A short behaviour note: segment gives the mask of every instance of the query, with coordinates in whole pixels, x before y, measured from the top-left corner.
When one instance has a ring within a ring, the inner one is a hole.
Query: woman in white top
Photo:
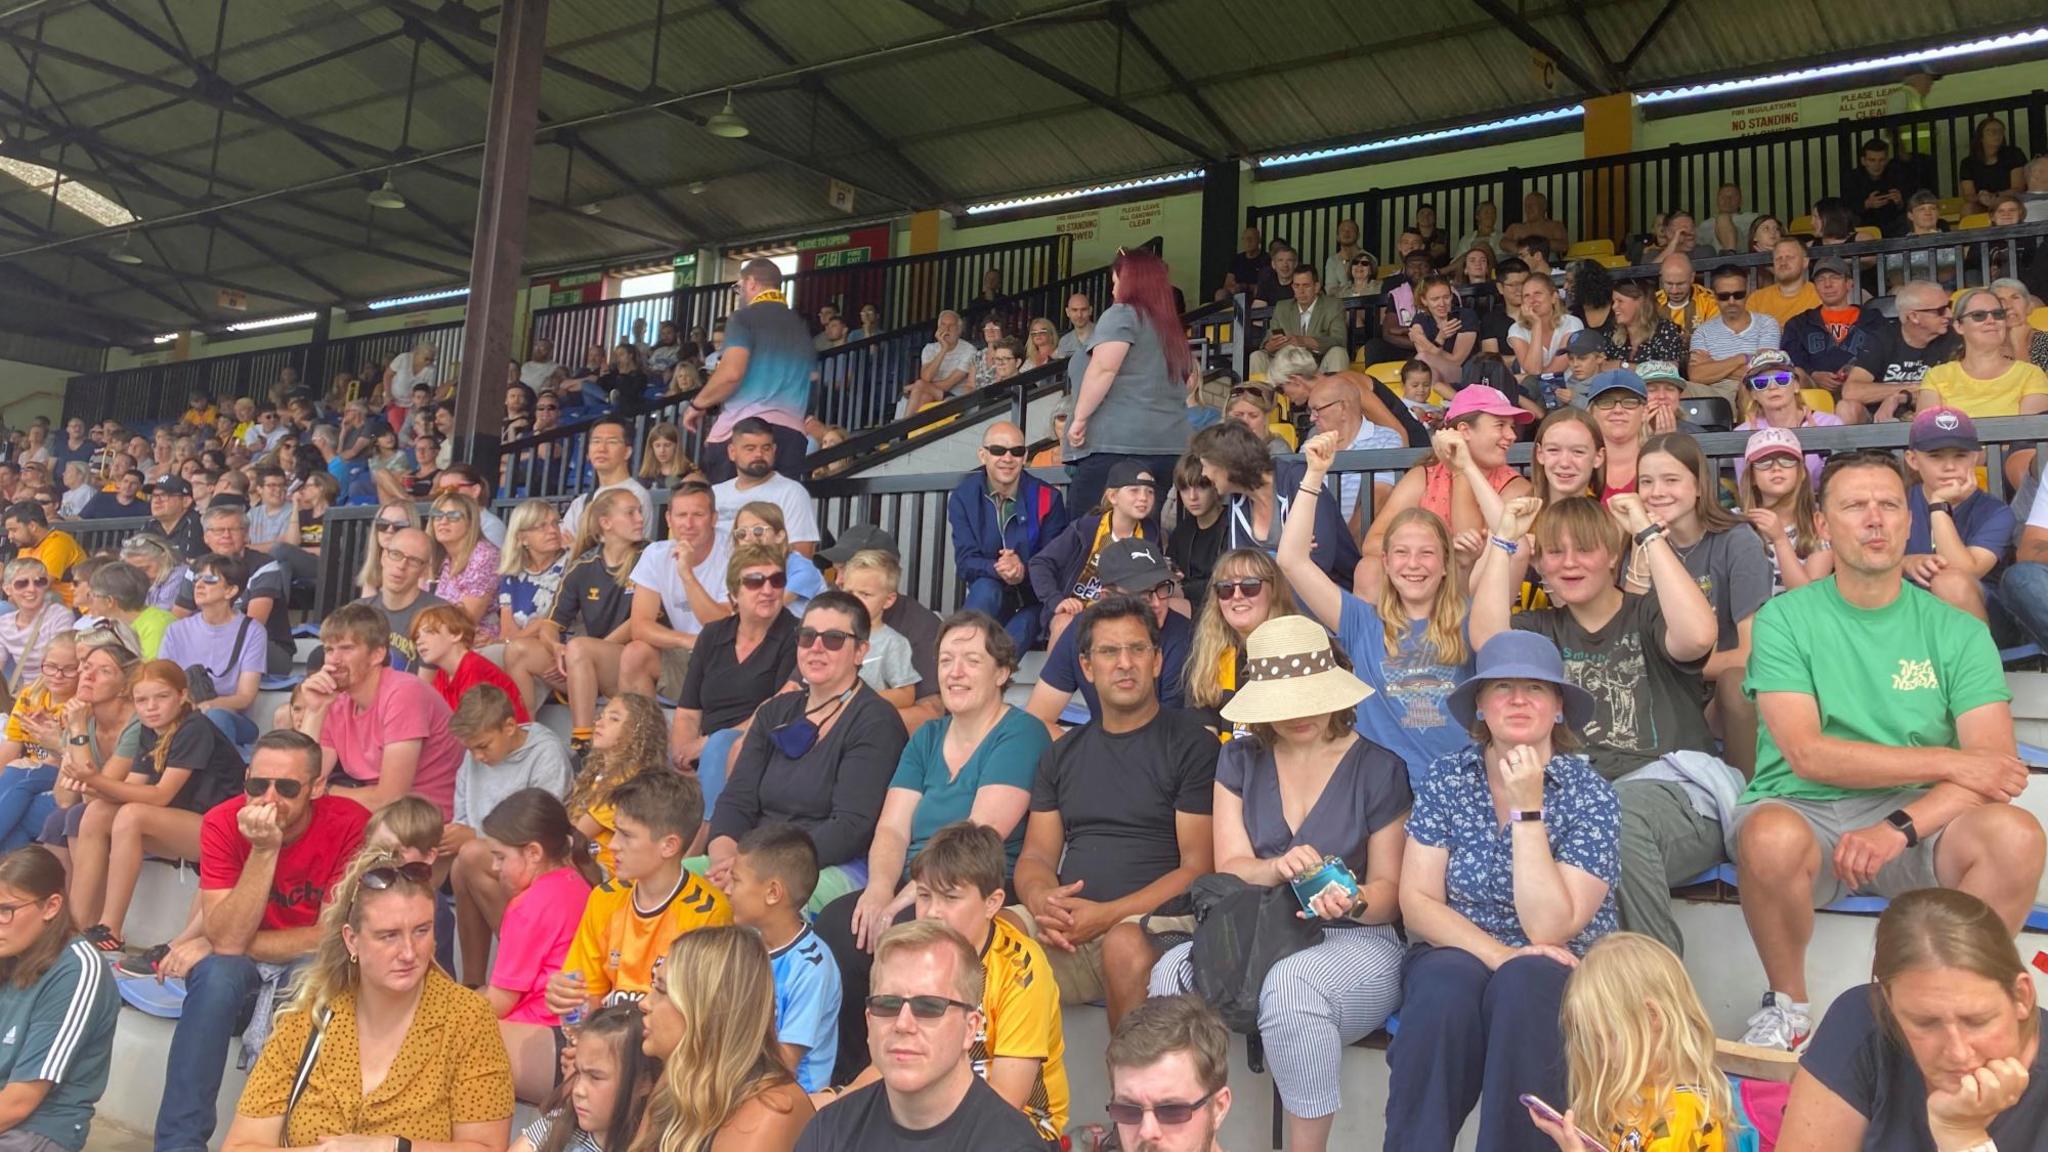
[[[1577,317],[1562,312],[1555,286],[1547,277],[1535,276],[1524,283],[1519,321],[1509,329],[1509,343],[1514,353],[1518,372],[1525,376],[1564,371],[1569,366],[1565,346],[1573,334],[1583,329],[1584,325]]]
[[[410,350],[395,357],[386,368],[383,380],[385,392],[392,405],[402,408],[411,408],[414,387],[423,384],[432,389],[436,384],[436,369],[437,347],[423,341]]]
[[[7,684],[11,694],[38,679],[43,657],[52,637],[72,631],[77,615],[52,592],[50,574],[41,560],[24,556],[8,562],[0,572],[7,600],[14,605],[15,611],[0,617],[0,655],[8,664]]]

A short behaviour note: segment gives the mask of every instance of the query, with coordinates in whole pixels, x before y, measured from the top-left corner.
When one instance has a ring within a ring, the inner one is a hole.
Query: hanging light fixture
[[[108,258],[117,263],[125,265],[139,265],[145,262],[143,257],[132,250],[130,243],[132,233],[124,232],[118,245],[108,254]]]
[[[394,186],[388,173],[381,186],[367,194],[366,199],[367,203],[374,208],[395,210],[406,208],[407,202]]]
[[[720,112],[714,114],[707,119],[705,127],[711,134],[722,138],[735,139],[743,138],[749,135],[750,129],[735,111],[732,93],[728,91],[724,106]]]

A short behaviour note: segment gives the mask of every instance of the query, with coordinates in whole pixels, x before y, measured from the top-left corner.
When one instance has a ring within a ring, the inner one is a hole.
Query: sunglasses
[[[438,522],[459,522],[467,519],[466,513],[458,509],[444,509],[428,512],[428,518]]]
[[[397,865],[374,868],[367,871],[361,876],[361,887],[373,891],[385,891],[395,886],[402,880],[418,885],[428,885],[432,876],[432,866],[424,862],[411,862]]]
[[[193,576],[193,580],[195,584],[213,585],[225,583],[224,577],[216,573],[201,573]]]
[[[305,782],[290,778],[276,779],[257,778],[252,776],[245,779],[244,792],[250,799],[259,799],[272,789],[283,799],[296,799],[305,788]]]
[[[1198,1111],[1210,1102],[1216,1095],[1213,1091],[1192,1102],[1157,1104],[1151,1106],[1111,1101],[1104,1108],[1112,1122],[1124,1126],[1141,1125],[1147,1112],[1151,1113],[1162,1127],[1175,1127],[1188,1123]]]
[[[1790,470],[1802,465],[1802,459],[1796,455],[1774,454],[1751,462],[1751,467],[1758,471]]]
[[[847,644],[856,638],[852,634],[842,630],[820,630],[804,626],[797,631],[796,640],[799,647],[807,649],[821,644],[826,652],[838,652],[845,648]]]
[[[380,534],[393,533],[409,527],[409,523],[380,520],[376,522],[375,531]]]
[[[1244,578],[1239,580],[1214,582],[1211,586],[1219,601],[1236,599],[1240,596],[1249,599],[1259,594],[1267,582],[1261,578]]]
[[[1715,292],[1714,297],[1721,302],[1731,302],[1746,299],[1748,292],[1740,290],[1732,292]]]
[[[1271,394],[1265,389],[1249,386],[1238,386],[1231,389],[1229,395],[1233,397],[1241,395],[1249,395],[1264,398]]]
[[[977,1005],[937,995],[899,996],[901,995],[868,995],[865,1004],[868,1014],[879,1019],[899,1018],[904,1007],[908,1005],[914,1018],[921,1021],[935,1021],[943,1018],[950,1009],[958,1008],[964,1011],[978,1011]]]
[[[1957,318],[1962,321],[1972,323],[1988,321],[2002,321],[2007,318],[2005,310],[1977,309],[1958,314]]]
[[[1619,408],[1630,410],[1642,407],[1646,399],[1629,394],[1616,395],[1611,392],[1594,398],[1588,402],[1593,409],[1600,410]]]
[[[1750,388],[1755,391],[1763,391],[1772,387],[1790,385],[1796,380],[1794,374],[1786,371],[1775,370],[1755,374],[1749,377],[1748,382]]]
[[[758,591],[765,586],[771,587],[779,591],[787,587],[787,574],[779,571],[770,573],[747,573],[741,576],[740,582],[742,587],[749,591]],[[837,650],[838,645],[830,645],[827,650]],[[801,629],[798,636],[801,643]]]
[[[49,577],[28,577],[15,580],[11,582],[11,587],[17,590],[25,590],[33,588],[47,588],[50,583]]]
[[[1022,458],[1026,456],[1028,450],[1025,445],[984,445],[982,449],[991,456],[996,458],[1009,457]]]

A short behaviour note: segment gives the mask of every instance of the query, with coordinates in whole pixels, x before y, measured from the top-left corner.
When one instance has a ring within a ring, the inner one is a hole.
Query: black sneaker
[[[110,928],[103,924],[95,924],[81,935],[97,950],[104,953],[119,953],[124,951],[126,947],[125,942]]]
[[[155,976],[157,967],[168,954],[169,946],[160,944],[138,953],[132,952],[122,954],[112,965],[116,976],[127,978],[149,978]]]

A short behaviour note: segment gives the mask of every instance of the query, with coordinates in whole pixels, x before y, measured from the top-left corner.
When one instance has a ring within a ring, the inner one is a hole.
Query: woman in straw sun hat
[[[1304,914],[1322,922],[1322,942],[1277,962],[1261,987],[1259,1029],[1288,1118],[1289,1148],[1321,1150],[1340,1102],[1338,1077],[1342,1047],[1377,1030],[1398,1004],[1403,949],[1392,929],[1411,790],[1401,758],[1356,734],[1356,706],[1373,691],[1350,672],[1323,628],[1302,616],[1269,619],[1249,634],[1239,690],[1221,709],[1224,720],[1249,729],[1250,737],[1224,745],[1217,765],[1212,820],[1216,868],[1254,885],[1271,886],[1317,876],[1333,856],[1355,877],[1356,894],[1338,882],[1320,884]],[[1169,950],[1152,971],[1151,995],[1172,995],[1192,988],[1191,944]]]
[[[1480,1108],[1479,1147],[1544,1152],[1555,1146],[1530,1123],[1519,1093],[1561,1100],[1566,1088],[1559,1011],[1567,975],[1588,946],[1617,927],[1613,888],[1618,878],[1619,803],[1612,789],[1574,749],[1594,707],[1591,695],[1568,680],[1558,649],[1542,635],[1508,630],[1489,639],[1477,654],[1474,670],[1446,700],[1449,711],[1473,736],[1473,744],[1438,759],[1416,792],[1402,873],[1400,906],[1415,947],[1406,962],[1401,1030],[1389,1053],[1391,1075],[1385,1147],[1448,1151],[1475,1102]]]

